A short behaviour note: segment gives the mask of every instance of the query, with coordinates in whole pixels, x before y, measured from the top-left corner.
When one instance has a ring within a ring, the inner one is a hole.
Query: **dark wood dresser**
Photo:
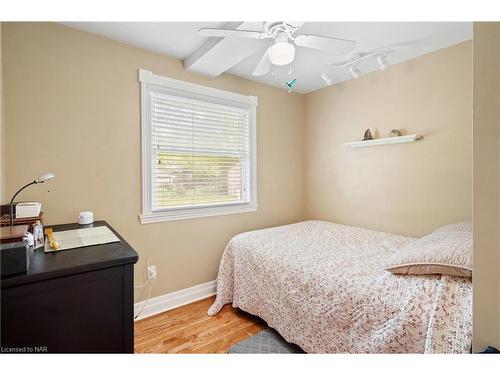
[[[52,226],[54,232],[96,226],[108,226],[119,238],[120,242],[85,247],[46,254],[42,249],[35,250],[31,260],[31,266],[27,273],[1,279],[1,338],[0,347],[2,353],[133,353],[134,348],[133,303],[133,267],[139,258],[136,251],[110,226],[104,221],[98,221],[88,225],[68,224]]]

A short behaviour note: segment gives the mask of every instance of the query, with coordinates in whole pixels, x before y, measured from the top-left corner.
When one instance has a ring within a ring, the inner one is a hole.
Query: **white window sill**
[[[169,221],[173,221],[197,218],[214,216],[252,212],[257,211],[258,205],[257,203],[251,203],[247,204],[243,204],[222,206],[195,208],[160,211],[161,212],[148,213],[139,215],[139,219],[141,224]]]

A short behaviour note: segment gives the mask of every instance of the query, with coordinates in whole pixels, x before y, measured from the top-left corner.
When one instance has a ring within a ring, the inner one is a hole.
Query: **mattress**
[[[420,276],[396,275],[384,270],[386,259],[412,238],[362,228],[319,221],[307,221],[289,225],[243,233],[232,238],[222,256],[217,281],[217,297],[207,314],[214,315],[226,304],[230,303],[234,306],[262,318],[288,341],[298,345],[309,353],[468,353],[471,347],[472,333],[472,284],[470,279],[445,275]]]

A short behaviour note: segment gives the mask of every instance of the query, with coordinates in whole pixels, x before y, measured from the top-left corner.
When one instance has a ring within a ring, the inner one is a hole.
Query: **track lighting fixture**
[[[354,65],[350,65],[349,68],[349,70],[353,78],[356,79],[361,75],[361,71]]]
[[[363,61],[368,60],[376,60],[378,64],[381,71],[385,71],[390,65],[387,61],[386,56],[396,51],[392,50],[381,50],[379,49],[374,51],[365,53],[358,53],[353,55],[349,58],[341,62],[331,64],[326,66],[326,71],[321,74],[321,78],[329,85],[330,85],[335,81],[329,71],[336,69],[343,69],[347,68],[354,79],[356,79],[360,77],[362,73],[356,65]]]
[[[321,75],[321,77],[325,83],[329,86],[333,83],[333,79],[329,73],[327,72],[323,72]]]
[[[381,71],[385,71],[389,65],[387,61],[386,60],[385,55],[381,55],[377,56],[377,61],[379,65]]]

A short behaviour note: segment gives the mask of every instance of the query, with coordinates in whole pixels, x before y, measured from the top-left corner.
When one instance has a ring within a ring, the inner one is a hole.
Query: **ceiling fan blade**
[[[272,64],[270,60],[270,48],[272,47],[269,47],[264,54],[254,70],[252,74],[254,76],[261,76],[267,73],[271,70],[272,66]]]
[[[223,29],[211,28],[201,28],[198,32],[200,36],[213,37],[239,37],[257,39],[261,39],[266,37],[266,34],[258,31],[244,30]]]
[[[341,39],[339,38],[328,37],[313,35],[307,35],[303,34],[305,35],[300,35],[295,38],[295,44],[298,46],[315,49],[327,52],[334,52],[343,54],[355,48],[356,42],[352,40]]]

